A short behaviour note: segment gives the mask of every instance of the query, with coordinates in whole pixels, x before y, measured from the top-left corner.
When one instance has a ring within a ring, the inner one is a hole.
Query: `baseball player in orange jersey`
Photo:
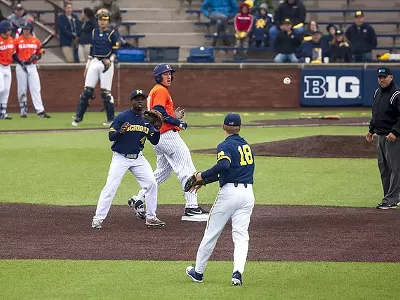
[[[40,40],[33,35],[33,24],[27,21],[22,27],[22,34],[14,40],[15,50],[19,59],[22,61],[26,68],[27,72],[26,73],[20,65],[16,65],[16,73],[18,88],[18,99],[20,106],[21,113],[20,116],[26,119],[27,115],[27,90],[28,84],[33,104],[36,110],[38,117],[43,118],[51,118],[45,111],[42,101],[40,80],[36,65],[37,61],[41,58],[43,52],[40,48],[41,44]]]
[[[183,190],[187,179],[195,173],[195,168],[191,158],[190,152],[187,146],[180,136],[179,131],[187,129],[187,123],[181,120],[184,116],[184,110],[174,110],[174,105],[168,89],[171,84],[175,70],[168,64],[160,64],[155,67],[153,74],[157,83],[150,92],[147,101],[148,109],[154,109],[159,111],[164,117],[164,122],[160,131],[160,140],[158,144],[154,146],[157,158],[157,168],[154,173],[155,178],[158,185],[168,179],[173,170],[179,178]],[[207,221],[208,217],[208,212],[204,210],[198,205],[197,198],[197,194],[192,192],[188,192],[184,194],[186,200],[185,211],[185,215],[191,217],[198,219],[200,221]],[[137,196],[135,195],[127,202],[134,210],[139,217],[143,218],[144,209],[143,204],[146,198],[146,190],[142,189]]]
[[[7,113],[7,107],[11,84],[12,78],[10,65],[14,60],[22,66],[22,62],[18,59],[14,50],[14,43],[11,34],[13,26],[8,20],[4,20],[0,22],[0,119],[6,120],[10,120],[11,118]]]

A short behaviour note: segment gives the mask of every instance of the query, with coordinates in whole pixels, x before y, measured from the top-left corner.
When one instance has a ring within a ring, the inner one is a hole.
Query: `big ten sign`
[[[354,106],[362,104],[362,96],[363,90],[362,77],[363,73],[362,69],[303,69],[301,79],[301,106]]]

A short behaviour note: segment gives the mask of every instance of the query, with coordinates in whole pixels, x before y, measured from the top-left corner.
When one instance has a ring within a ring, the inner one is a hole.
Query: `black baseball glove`
[[[187,192],[195,192],[203,186],[205,185],[203,181],[204,180],[198,180],[196,177],[199,172],[195,172],[191,177],[189,177],[185,184],[184,191]]]
[[[102,62],[104,66],[104,68],[102,72],[103,73],[107,72],[110,67],[111,67],[111,63],[110,59],[105,59],[107,58],[103,59],[102,58]]]
[[[162,115],[159,111],[155,110],[151,109],[153,110],[146,110],[143,114],[143,118],[153,125],[156,130],[160,130],[161,127],[164,121],[164,119]]]

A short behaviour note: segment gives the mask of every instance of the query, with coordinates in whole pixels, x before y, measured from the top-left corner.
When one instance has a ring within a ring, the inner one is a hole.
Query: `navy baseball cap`
[[[342,36],[344,34],[343,31],[342,32],[339,28],[337,31],[336,29],[335,36]]]
[[[133,90],[131,93],[130,99],[132,100],[134,98],[138,96],[142,96],[146,98],[149,96],[143,91],[145,90],[136,89],[138,90]]]
[[[234,113],[230,113],[225,117],[224,121],[224,125],[233,126],[241,126],[241,118],[239,114]]]
[[[385,67],[380,67],[382,68],[378,68],[377,73],[378,76],[382,76],[386,77],[390,75],[394,75],[393,74],[389,68]]]

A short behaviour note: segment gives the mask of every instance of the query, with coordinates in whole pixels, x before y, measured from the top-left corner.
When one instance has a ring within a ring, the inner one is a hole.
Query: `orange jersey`
[[[168,90],[163,86],[160,84],[156,84],[150,92],[148,98],[148,108],[153,110],[154,106],[159,105],[163,106],[168,114],[169,115],[175,118],[176,118],[173,102]],[[163,133],[169,130],[173,130],[181,131],[180,127],[172,125],[164,122],[161,128],[160,133]]]
[[[5,39],[2,37],[0,37],[0,65],[4,65],[6,66],[10,65],[13,61],[13,57],[12,56],[14,52],[14,47],[13,38],[11,37],[7,37],[9,38]]]
[[[14,40],[15,50],[18,56],[21,61],[25,61],[29,60],[31,56],[35,54],[39,54],[43,53],[43,49],[37,50],[40,48],[41,44],[40,40],[34,36],[31,36],[27,38],[21,35],[22,36],[20,36]]]

